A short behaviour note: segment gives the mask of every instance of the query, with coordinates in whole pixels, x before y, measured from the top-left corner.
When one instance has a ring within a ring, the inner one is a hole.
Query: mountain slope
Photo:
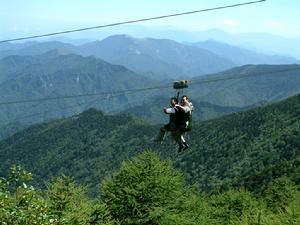
[[[50,123],[33,126],[20,133],[0,143],[1,154],[0,152],[0,159],[7,159],[1,162],[1,171],[5,170],[13,163],[18,163],[25,164],[27,168],[33,171],[39,180],[43,179],[47,177],[55,176],[59,173],[63,173],[74,176],[79,180],[91,184],[96,184],[99,178],[102,179],[120,165],[123,160],[142,151],[143,146],[147,139],[154,131],[146,124],[134,119],[130,116],[125,115],[111,116],[104,116],[101,112],[91,109],[79,115],[67,119],[59,120]]]
[[[265,185],[274,179],[283,176],[288,176],[292,177],[296,183],[300,183],[300,122],[300,95],[297,95],[281,102],[265,107],[257,108],[249,111],[227,116],[222,118],[201,123],[200,129],[195,129],[190,140],[191,144],[195,147],[176,162],[176,165],[183,169],[190,177],[190,181],[197,181],[202,189],[208,190],[218,188],[225,189],[231,186],[245,186],[252,190],[262,189]]]
[[[89,110],[76,117],[55,121],[50,123],[33,126],[5,140],[0,142],[0,149],[1,171],[6,171],[11,164],[22,164],[37,175],[38,180],[44,180],[62,173],[73,176],[79,181],[94,185],[96,179],[102,179],[119,167],[122,161],[148,148],[155,148],[163,157],[172,159],[175,166],[185,172],[189,181],[198,184],[201,189],[206,191],[223,190],[233,186],[245,186],[251,190],[258,191],[274,179],[283,176],[288,176],[299,184],[300,146],[300,94],[276,104],[230,115],[222,118],[199,123],[195,123],[193,131],[189,133],[190,150],[176,157],[174,146],[168,138],[163,145],[154,145],[150,140],[158,130],[160,126],[153,126],[127,115],[106,116],[95,110]]]
[[[300,69],[299,65],[293,64],[295,65],[247,65],[231,69],[220,73],[207,75],[208,76],[200,76],[193,79],[195,83],[201,83],[196,85],[190,85],[189,91],[189,95],[200,100],[214,104],[223,106],[240,107],[281,100],[300,92],[300,78],[299,73]],[[206,82],[209,80],[217,80],[220,79],[220,81],[212,82]],[[235,77],[240,77],[239,79],[235,79]]]
[[[56,50],[37,56],[10,56],[0,60],[0,66],[3,70],[0,80],[0,102],[28,99],[35,99],[62,96],[68,96],[81,94],[120,91],[127,89],[140,88],[157,85],[156,83],[145,77],[138,75],[122,66],[112,65],[94,57],[84,57],[72,54],[66,54]],[[112,110],[127,105],[129,101],[138,101],[139,97],[123,95],[124,96],[90,96],[89,98],[63,99],[44,101],[26,104],[2,105],[0,109],[1,124],[5,123],[9,123],[16,120],[24,124],[29,124],[35,122],[41,122],[53,118],[59,118],[79,112],[86,108],[91,104],[103,110]],[[33,118],[27,117],[29,115],[33,115]],[[147,98],[147,93],[143,96]]]

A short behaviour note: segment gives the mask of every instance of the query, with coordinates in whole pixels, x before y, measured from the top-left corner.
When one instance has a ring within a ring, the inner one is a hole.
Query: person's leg
[[[181,142],[181,138],[179,132],[176,130],[171,132],[172,138],[173,138],[175,142],[179,144]]]
[[[185,143],[186,143],[186,142],[182,133],[180,136],[182,142]]]
[[[170,129],[170,125],[168,124],[164,125],[164,126],[160,128],[160,130],[158,134],[155,138],[154,141],[160,143],[162,143],[165,137],[166,130],[167,131],[171,130]]]
[[[189,146],[184,137],[184,133],[183,130],[180,134],[181,141],[184,147],[183,151],[184,150],[187,149]]]
[[[181,152],[185,147],[185,146],[182,141],[181,139],[181,135],[179,131],[180,130],[176,130],[171,133],[173,138],[178,145],[178,152]]]

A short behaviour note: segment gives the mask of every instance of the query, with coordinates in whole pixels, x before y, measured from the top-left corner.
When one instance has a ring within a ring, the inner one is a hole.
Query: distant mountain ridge
[[[93,55],[101,58],[109,62],[126,66],[126,67],[143,74],[154,73],[167,78],[190,77],[197,75],[220,71],[234,66],[234,63],[222,57],[216,55],[206,50],[187,46],[171,40],[147,38],[141,39],[130,37],[126,35],[114,35],[103,40],[90,43],[81,46],[81,54],[86,55]]]
[[[142,38],[136,38],[126,35],[112,35],[100,41],[95,41],[80,45],[74,45],[57,41],[58,40],[64,40],[63,38],[57,39],[47,42],[32,42],[15,45],[6,45],[0,46],[0,58],[10,55],[38,55],[54,49],[59,49],[85,56],[93,56],[98,57],[110,63],[122,65],[138,73],[143,74],[156,79],[169,79],[184,78],[222,71],[233,67],[248,64],[289,64],[298,62],[296,58],[280,55],[262,54],[239,47],[212,40],[193,43],[180,43],[166,39]]]
[[[115,35],[107,38],[101,41],[97,41],[77,46],[56,41],[40,43],[19,49],[13,50],[0,51],[0,58],[9,55],[38,55],[54,49],[63,49],[84,56],[94,56],[102,59],[110,63],[122,65],[138,73],[147,75],[157,79],[169,79],[189,77],[203,74],[216,72],[231,68],[235,66],[233,62],[204,49],[201,49],[181,44],[174,41],[168,40],[148,38],[142,39],[135,38],[124,35]]]
[[[296,62],[298,60],[295,58],[286,56],[278,55],[273,55],[269,54],[269,55],[245,49],[240,47],[234,46],[211,39],[203,42],[191,43],[189,43],[190,45],[198,47],[204,49],[208,50],[233,62],[235,62],[235,64],[239,66],[249,64],[291,64]]]

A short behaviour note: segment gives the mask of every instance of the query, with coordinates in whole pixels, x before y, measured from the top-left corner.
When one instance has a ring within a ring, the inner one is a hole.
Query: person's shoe
[[[184,146],[182,150],[183,151],[189,148],[189,145],[185,142],[184,141],[183,146]]]

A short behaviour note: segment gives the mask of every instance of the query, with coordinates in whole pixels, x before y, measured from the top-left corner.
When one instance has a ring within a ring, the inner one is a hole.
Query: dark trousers
[[[180,129],[180,125],[178,128],[174,123],[169,123],[160,128],[160,132],[159,133],[155,139],[155,141],[160,142],[160,143],[164,140],[166,132],[168,131],[171,132],[172,137],[178,145],[182,144],[182,138],[181,138],[184,132]]]

